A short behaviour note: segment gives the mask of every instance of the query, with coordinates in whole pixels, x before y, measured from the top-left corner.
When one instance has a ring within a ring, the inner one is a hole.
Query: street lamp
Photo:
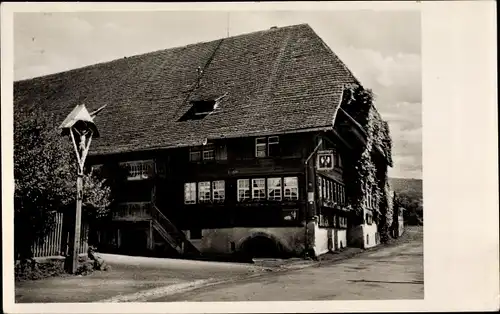
[[[77,193],[74,231],[71,236],[69,255],[67,258],[67,271],[70,273],[75,273],[78,265],[78,252],[80,245],[81,217],[82,211],[83,187],[83,179],[84,165],[89,149],[92,137],[99,137],[99,133],[93,119],[97,113],[104,109],[104,106],[93,112],[89,113],[84,104],[76,106],[61,124],[62,134],[64,136],[70,135],[77,159]]]

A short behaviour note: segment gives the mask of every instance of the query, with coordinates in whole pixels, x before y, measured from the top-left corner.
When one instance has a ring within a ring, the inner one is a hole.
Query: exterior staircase
[[[171,248],[175,249],[179,254],[186,255],[198,256],[202,253],[187,239],[183,231],[179,230],[154,204],[151,204],[151,210],[150,212],[152,220],[152,226],[161,236]]]

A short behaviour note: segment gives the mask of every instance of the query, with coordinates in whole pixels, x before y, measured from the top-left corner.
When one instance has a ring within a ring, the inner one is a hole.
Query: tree
[[[395,199],[395,208],[404,208],[404,214],[403,212],[405,224],[412,225],[423,225],[423,210],[422,199],[417,195],[406,192],[402,192],[397,195]]]
[[[55,211],[61,211],[67,214],[73,214],[76,198],[76,157],[71,143],[68,139],[61,136],[54,116],[48,114],[37,108],[29,110],[14,108],[14,173],[15,189],[14,193],[15,227],[14,244],[16,257],[25,258],[32,258],[31,245],[37,241],[41,241],[54,227]],[[101,180],[91,173],[86,173],[84,177],[84,190],[83,209],[86,214],[92,217],[101,217],[108,212],[110,201],[110,188]]]

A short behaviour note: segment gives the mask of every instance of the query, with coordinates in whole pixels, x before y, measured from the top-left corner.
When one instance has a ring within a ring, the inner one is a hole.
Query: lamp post
[[[78,253],[80,245],[81,221],[83,193],[83,181],[84,165],[89,149],[92,137],[99,137],[99,133],[93,119],[97,113],[102,110],[104,106],[93,112],[89,113],[84,104],[76,106],[70,114],[65,119],[60,126],[63,136],[69,135],[73,144],[77,160],[77,195],[76,200],[75,223],[73,232],[71,232],[69,254],[66,259],[66,268],[69,273],[75,273],[78,265]]]

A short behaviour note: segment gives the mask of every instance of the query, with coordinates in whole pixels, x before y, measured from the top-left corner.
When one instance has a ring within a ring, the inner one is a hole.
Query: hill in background
[[[422,198],[423,194],[422,185],[422,179],[394,178],[389,178],[390,183],[393,191],[394,191],[398,194],[406,194],[415,197]]]
[[[395,178],[390,178],[389,180],[393,191],[396,193],[396,203],[405,209],[404,216],[405,224],[416,225],[423,225],[423,202],[422,179],[417,179]]]

